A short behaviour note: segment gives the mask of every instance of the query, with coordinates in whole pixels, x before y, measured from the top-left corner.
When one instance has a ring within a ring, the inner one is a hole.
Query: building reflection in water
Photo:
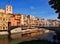
[[[0,37],[0,44],[9,44],[9,41],[7,37],[1,36]]]
[[[37,32],[27,33],[24,34],[20,33],[12,34],[11,37],[12,39],[11,40],[7,38],[9,37],[5,36],[7,37],[1,36],[0,37],[0,44],[16,44],[16,43],[25,41],[29,40],[33,40],[34,39],[35,40],[40,38],[41,35],[41,37],[45,35],[45,36],[49,34],[47,33],[45,34],[40,31],[35,31]],[[50,36],[52,33],[49,35]],[[43,30],[43,32],[44,32],[44,31]],[[47,37],[46,36],[46,38],[47,38]]]

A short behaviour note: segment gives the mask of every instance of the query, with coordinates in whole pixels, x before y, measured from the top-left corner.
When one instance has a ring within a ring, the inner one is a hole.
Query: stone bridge
[[[57,35],[57,39],[58,37],[60,40],[60,27],[46,27],[34,26],[36,28],[43,28],[49,30],[55,31]],[[28,29],[26,27],[28,26],[12,26],[8,28],[9,30],[8,29],[9,36],[9,38],[11,34],[11,30],[16,29],[14,28],[19,28],[19,27],[23,29],[23,28],[26,29]]]

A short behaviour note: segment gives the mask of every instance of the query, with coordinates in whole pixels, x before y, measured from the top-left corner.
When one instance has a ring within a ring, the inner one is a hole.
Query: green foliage
[[[58,15],[58,19],[60,19],[60,0],[51,0],[49,1],[49,5],[51,5],[51,9],[52,8],[57,11],[55,12],[58,13],[59,17]]]

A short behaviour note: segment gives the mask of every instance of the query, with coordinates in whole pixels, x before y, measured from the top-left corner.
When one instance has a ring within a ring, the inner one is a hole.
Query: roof
[[[4,8],[0,8],[1,9],[6,10]]]

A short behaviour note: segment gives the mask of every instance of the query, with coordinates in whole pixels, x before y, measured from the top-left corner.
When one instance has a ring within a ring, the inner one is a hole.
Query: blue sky
[[[17,13],[29,15],[30,14],[36,17],[49,19],[57,19],[58,15],[56,14],[54,9],[52,9],[48,3],[49,0],[10,0],[10,4],[12,5],[13,9],[13,13],[15,13],[19,14]],[[9,4],[9,0],[0,0],[0,8],[5,8],[6,4]]]

